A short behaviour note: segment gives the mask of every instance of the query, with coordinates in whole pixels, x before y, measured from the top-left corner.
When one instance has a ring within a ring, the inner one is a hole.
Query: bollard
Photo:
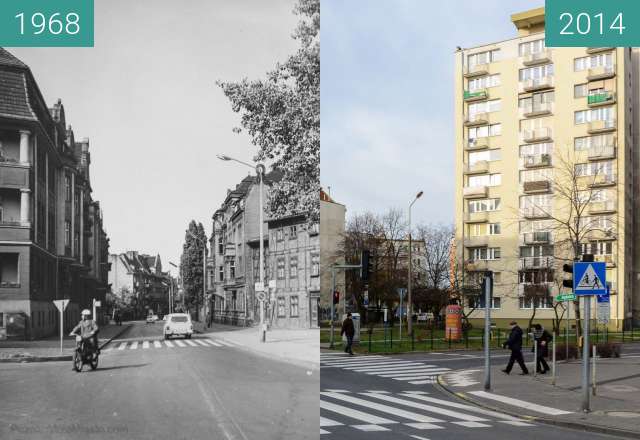
[[[373,330],[371,329],[369,329],[369,339],[368,350],[370,354],[371,352],[371,338]]]
[[[595,396],[596,394],[596,353],[597,355],[596,345],[593,345],[592,352],[592,395]]]
[[[411,348],[413,352],[415,350],[414,341],[414,334],[412,330],[411,337]]]
[[[469,347],[469,340],[468,329],[466,329],[464,334],[465,340],[465,348],[468,349]]]
[[[434,348],[434,326],[432,322],[431,329],[431,334],[430,336],[431,340],[430,347],[432,351]]]
[[[555,387],[556,381],[556,342],[555,335],[552,340],[552,385],[554,385]]]
[[[448,348],[451,349],[451,330],[452,330],[450,327],[449,332]]]
[[[496,329],[497,335],[497,348],[501,348],[500,339],[501,341],[500,334],[500,329]]]
[[[534,373],[534,377],[538,376],[537,375],[537,363],[538,365],[537,358],[537,343],[534,336],[533,340],[534,348],[534,365],[533,369]]]
[[[393,349],[393,329],[392,325],[389,329],[390,333],[390,348]]]

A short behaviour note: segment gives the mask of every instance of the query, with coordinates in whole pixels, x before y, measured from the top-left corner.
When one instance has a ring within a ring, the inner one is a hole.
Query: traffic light
[[[361,254],[361,264],[360,275],[363,282],[368,282],[371,270],[371,258],[369,250],[363,250]]]
[[[339,290],[338,292],[337,290],[333,292],[333,304],[339,304]]]
[[[594,262],[594,255],[592,254],[583,254],[582,258],[582,262]]]
[[[563,287],[567,287],[573,289],[573,279],[572,277],[567,279],[563,279]],[[563,267],[563,272],[568,273],[572,275],[573,273],[573,264],[564,264]]]

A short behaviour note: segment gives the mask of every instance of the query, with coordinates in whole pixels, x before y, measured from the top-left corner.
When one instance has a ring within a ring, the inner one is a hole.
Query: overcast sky
[[[461,0],[439,1],[411,0],[322,0],[321,21],[322,36],[321,79],[321,180],[324,187],[330,186],[335,200],[347,205],[347,216],[368,210],[380,213],[390,207],[406,208],[418,190],[424,190],[425,194],[412,210],[414,222],[452,223],[454,219],[454,186],[453,67],[455,46],[470,47],[515,37],[517,32],[510,20],[510,14],[545,5],[542,0]]]
[[[234,134],[232,128],[239,125],[239,116],[232,112],[229,102],[216,85],[215,80],[234,80],[260,78],[299,46],[291,37],[298,19],[292,12],[296,0],[96,0],[95,48],[7,48],[15,55],[29,65],[49,106],[62,97],[68,124],[72,124],[76,138],[90,137],[92,196],[101,203],[112,253],[132,250],[161,255],[164,270],[171,269],[167,261],[178,263],[188,222],[193,219],[203,223],[207,234],[211,234],[211,216],[223,200],[228,187],[234,187],[250,170],[242,165],[218,161],[216,154],[225,153],[249,162],[256,151],[246,134]]]

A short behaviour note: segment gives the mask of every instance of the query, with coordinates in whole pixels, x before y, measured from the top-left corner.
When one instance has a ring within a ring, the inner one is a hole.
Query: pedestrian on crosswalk
[[[342,322],[341,335],[345,335],[347,342],[346,346],[344,350],[348,354],[353,355],[352,348],[352,344],[355,331],[351,313],[348,313],[346,319]]]
[[[553,340],[553,336],[549,332],[543,328],[541,324],[534,324],[534,342],[537,346],[536,371],[542,374],[546,374],[550,369],[545,359],[548,355],[548,347],[549,343]]]
[[[515,361],[516,361],[522,370],[521,375],[528,375],[529,373],[524,361],[522,353],[522,337],[523,333],[521,328],[518,326],[516,321],[511,321],[510,324],[511,328],[511,332],[507,341],[503,344],[503,348],[509,348],[511,351],[511,355],[508,363],[505,369],[501,371],[507,374],[510,374],[511,370]]]

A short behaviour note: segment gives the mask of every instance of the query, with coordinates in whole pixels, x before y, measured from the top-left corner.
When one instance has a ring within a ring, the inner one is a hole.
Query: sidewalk
[[[596,396],[591,395],[591,413],[582,413],[581,373],[582,361],[573,361],[569,363],[558,362],[556,366],[556,386],[552,385],[551,375],[521,376],[519,366],[515,365],[510,376],[502,373],[503,363],[492,368],[491,385],[491,393],[483,393],[484,373],[482,368],[466,371],[462,370],[445,374],[438,379],[441,387],[461,398],[481,406],[519,417],[523,417],[546,423],[640,439],[640,357],[632,356],[625,358],[624,353],[622,358],[596,359]],[[532,362],[526,363],[532,373]]]
[[[71,360],[72,355],[76,345],[75,338],[65,334],[63,341],[63,350],[61,354],[60,349],[60,340],[59,335],[37,340],[25,341],[6,340],[0,341],[0,362],[35,362]],[[131,324],[124,323],[120,326],[109,324],[100,327],[98,336],[100,347],[102,347],[112,340],[116,338],[130,328]]]
[[[272,329],[267,331],[265,343],[260,342],[258,327],[234,327],[218,324],[214,324],[208,329],[201,325],[195,328],[197,332],[215,334],[215,337],[234,343],[246,350],[258,355],[275,359],[303,367],[312,370],[319,370],[320,346],[318,329]]]

